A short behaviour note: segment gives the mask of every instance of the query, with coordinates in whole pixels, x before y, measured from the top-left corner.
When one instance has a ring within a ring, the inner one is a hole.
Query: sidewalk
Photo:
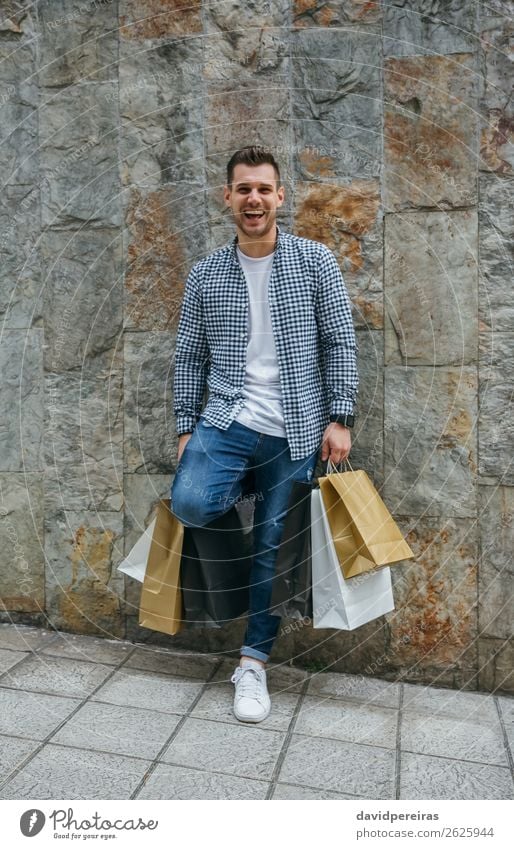
[[[254,726],[240,723],[231,714],[233,687],[229,680],[238,658],[187,653],[13,625],[0,625],[0,799],[9,799],[423,799],[509,799],[513,797],[514,698],[396,683],[339,673],[311,673],[282,665],[270,666],[267,674],[273,709],[267,720]]]

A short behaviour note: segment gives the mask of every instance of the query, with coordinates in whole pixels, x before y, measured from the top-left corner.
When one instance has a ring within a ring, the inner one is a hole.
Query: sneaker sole
[[[240,722],[255,723],[260,722],[267,718],[271,711],[271,706],[262,716],[254,717],[243,716],[238,714],[234,708],[233,711],[234,715]]]

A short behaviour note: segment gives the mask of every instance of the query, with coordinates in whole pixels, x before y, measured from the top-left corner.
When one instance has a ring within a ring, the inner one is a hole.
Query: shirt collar
[[[283,234],[278,224],[276,224],[276,238],[274,248],[274,252],[279,252],[283,245]],[[238,243],[238,238],[237,233],[236,235],[230,244],[230,253],[232,261],[239,264],[239,261],[237,256],[236,247]]]

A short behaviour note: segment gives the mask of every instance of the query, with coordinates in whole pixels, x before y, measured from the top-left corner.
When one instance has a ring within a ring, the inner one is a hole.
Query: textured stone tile
[[[401,749],[406,751],[502,766],[508,766],[503,736],[498,719],[493,723],[475,721],[467,714],[458,719],[439,716],[434,717],[416,714],[410,710],[404,712],[401,727]]]
[[[0,762],[2,777],[4,781],[8,774],[18,767],[25,758],[28,755],[36,749],[39,744],[33,740],[24,740],[0,736]],[[6,797],[2,793],[2,798]]]
[[[479,684],[480,688],[492,692],[501,692],[514,694],[514,641],[495,638],[489,638],[479,637],[478,654]]]
[[[180,717],[158,712],[117,705],[88,702],[52,737],[52,742],[84,749],[102,751],[129,756],[151,759],[155,757],[180,721]]]
[[[351,461],[353,468],[364,469],[372,479],[376,487],[383,486],[383,407],[384,403],[383,392],[383,334],[378,331],[361,329],[356,331],[356,336],[358,348],[357,363],[359,378],[358,408],[356,404],[356,425],[352,433],[352,446]]]
[[[398,715],[396,710],[325,697],[325,698],[305,696],[294,729],[295,733],[319,737],[324,737],[356,743],[361,743],[395,749]]]
[[[0,550],[2,554],[0,561],[0,570],[1,604],[4,610],[29,613],[38,612],[44,608],[44,560],[41,545],[43,526],[43,482],[41,474],[0,473]],[[29,648],[23,644],[21,631],[14,646],[9,644],[5,647]],[[32,645],[40,640],[32,634],[29,638]],[[4,643],[0,635],[0,647]],[[0,424],[0,434],[3,429]]]
[[[512,447],[514,435],[513,373],[514,355],[514,332],[507,333],[482,333],[479,337],[479,403],[478,422],[480,437],[479,472],[484,476],[491,476],[505,485],[514,485],[514,470],[512,462]]]
[[[4,330],[0,347],[0,420],[2,424],[0,428],[0,471],[35,471],[41,469],[41,450],[43,415],[42,380],[42,354],[43,334],[40,328],[27,330]]]
[[[414,518],[399,522],[400,529],[414,553],[415,559],[393,566],[391,571],[396,610],[386,615],[390,628],[390,637],[387,654],[389,660],[409,674],[412,670],[436,667],[443,672],[462,668],[476,667],[476,640],[477,628],[476,592],[478,565],[478,535],[475,521],[470,519],[447,519]]]
[[[220,661],[220,657],[190,653],[190,654],[143,648],[137,648],[123,668],[136,668],[143,669],[148,672],[154,671],[156,672],[206,680]]]
[[[93,85],[70,86],[59,90],[57,94],[50,92],[40,107],[40,145],[42,224],[47,227],[76,228],[86,223],[93,228],[121,225],[117,142],[118,128],[118,114],[114,107],[115,84],[106,82]]]
[[[171,333],[162,331],[151,333],[126,333],[124,339],[125,362],[124,451],[125,472],[169,474],[174,470],[177,440],[175,429],[175,419],[172,413],[172,367],[175,339]]]
[[[54,2],[41,5],[39,21],[41,36],[39,40],[39,83],[44,86],[64,86],[84,81],[93,82],[116,78],[117,40],[117,4],[109,0],[98,2],[83,3],[78,0],[54,0]]]
[[[499,697],[498,700],[502,717],[504,724],[512,756],[514,757],[514,700],[511,698],[503,697]]]
[[[157,191],[143,194],[139,189],[133,190],[128,198],[126,217],[128,232],[127,256],[128,262],[125,278],[125,328],[130,329],[160,331],[175,330],[178,325],[185,285],[191,266],[204,255],[206,224],[203,188],[196,191],[186,199],[186,190],[180,187],[167,186]]]
[[[385,363],[406,363],[410,366],[423,365],[455,365],[470,364],[476,362],[477,266],[477,216],[475,211],[465,211],[415,213],[386,216],[385,300],[386,306],[385,335]]]
[[[299,29],[293,35],[293,85],[295,89],[293,131],[298,155],[295,163],[300,179],[312,179],[321,166],[326,177],[378,177],[380,172],[382,121],[382,100],[380,88],[380,64],[376,60],[380,47],[380,30],[371,26],[363,28],[351,26],[343,31],[318,28]]]
[[[40,257],[36,246],[40,225],[40,212],[39,191],[23,185],[4,185],[0,199],[0,249],[2,253],[2,262],[0,266],[0,319],[4,329],[15,329],[28,328],[41,321],[42,312],[40,295]],[[3,110],[0,105],[0,117]]]
[[[3,799],[129,799],[151,763],[149,760],[137,760],[117,755],[94,752],[48,744],[2,789]]]
[[[10,624],[0,624],[0,648],[5,649],[12,649],[20,651],[30,651],[42,647],[49,640],[53,639],[55,632],[24,625]]]
[[[46,275],[43,293],[45,332],[45,370],[53,372],[63,372],[84,367],[84,360],[115,349],[123,324],[123,291],[121,259],[121,244],[118,234],[110,230],[83,229],[77,232],[47,230],[42,235],[40,243],[41,256]]]
[[[73,658],[79,660],[85,660],[90,662],[116,666],[125,660],[127,656],[134,648],[132,644],[104,639],[97,639],[93,637],[61,632],[56,635],[54,639],[41,649],[41,654],[48,655]]]
[[[136,798],[157,800],[158,799],[177,800],[206,799],[225,800],[229,799],[244,800],[265,799],[268,786],[268,782],[211,772],[159,763]]]
[[[39,655],[31,655],[18,667],[2,676],[2,686],[37,692],[81,698],[87,697],[113,670],[107,666],[95,663],[84,662],[78,663],[74,660],[66,658],[56,658]]]
[[[8,670],[29,655],[29,652],[23,652],[6,649],[0,649],[0,675]]]
[[[479,315],[482,331],[507,331],[512,329],[514,322],[514,309],[512,300],[510,275],[506,273],[506,269],[514,264],[514,218],[512,210],[512,197],[514,193],[514,180],[505,178],[500,179],[495,175],[480,174],[479,187],[480,197],[478,210],[479,218],[479,240],[480,262],[479,289]]]
[[[416,54],[440,55],[474,51],[476,47],[475,25],[476,1],[466,2],[462,0],[448,0],[443,7],[428,4],[423,0],[414,0],[408,3],[401,0],[384,5],[384,55],[406,56]]]
[[[420,715],[424,714],[430,717],[459,719],[463,721],[469,720],[493,724],[499,720],[493,697],[483,693],[458,691],[447,689],[408,684],[404,684],[404,693],[402,709]]]
[[[511,799],[513,790],[512,781],[508,768],[432,757],[402,752],[400,799]]]
[[[202,683],[181,677],[161,674],[152,672],[148,673],[138,670],[120,670],[96,693],[93,700],[97,701],[150,710],[157,710],[167,713],[182,713],[186,712],[202,688]]]
[[[328,2],[320,2],[320,0],[293,0],[293,22],[296,27],[309,27],[313,26],[326,27],[338,27],[349,23],[362,24],[379,22],[382,12],[380,2],[367,2],[367,0],[328,0]]]
[[[513,28],[512,9],[508,10],[503,3],[495,9],[491,4],[484,4],[480,18],[480,69],[479,73],[481,118],[480,149],[479,168],[485,171],[492,171],[499,175],[512,174],[514,162],[513,148],[514,138],[514,113],[511,94],[512,84],[512,64],[511,47]],[[491,11],[499,14],[489,17]]]
[[[384,122],[385,203],[387,211],[419,206],[448,208],[476,203],[476,166],[472,152],[477,131],[476,108],[476,79],[475,60],[472,55],[455,53],[448,57],[440,55],[389,59],[385,60],[384,91],[385,104]]]
[[[214,720],[235,724],[240,724],[233,712],[234,690],[234,684],[210,683],[192,712],[192,716],[199,719]],[[280,731],[287,731],[300,695],[291,693],[271,692],[272,708],[270,715],[264,720],[259,723],[259,728]]]
[[[480,631],[482,635],[507,639],[512,633],[512,623],[514,619],[514,598],[512,592],[512,582],[514,567],[512,560],[512,552],[514,548],[514,491],[513,487],[480,486],[478,490],[479,496],[479,506],[478,517],[481,540],[481,556],[478,591]]]
[[[120,142],[120,152],[123,163],[122,172],[122,184],[143,187],[152,192],[157,190],[164,184],[181,184],[190,202],[192,192],[197,191],[203,182],[204,109],[203,98],[203,39],[191,37],[183,40],[146,42],[136,50],[133,40],[121,40],[119,69],[120,83],[119,91],[122,132]]]
[[[38,693],[11,689],[1,686],[0,691],[0,733],[3,734],[42,740],[76,709],[79,703],[79,699],[65,698]]]
[[[294,734],[288,749],[279,774],[279,782],[292,783],[342,793],[350,789],[360,798],[367,797],[377,799],[392,798],[394,791],[394,772],[395,752],[386,749],[329,739],[315,738],[308,738]]]
[[[38,159],[38,92],[35,74],[35,55],[34,46],[29,44],[17,44],[15,49],[7,43],[0,45],[0,82],[2,93],[0,100],[0,168],[2,175],[2,184],[21,185],[32,188],[37,179]]]
[[[273,793],[272,800],[291,800],[340,799],[354,799],[357,797],[348,794],[336,793],[328,791],[282,783],[277,784]]]
[[[382,497],[393,515],[421,515],[453,517],[474,517],[476,513],[475,481],[476,477],[476,441],[477,385],[476,368],[472,366],[431,368],[389,365],[385,370],[385,482]]]
[[[149,39],[164,38],[168,36],[180,36],[202,31],[201,8],[201,0],[192,0],[185,5],[181,0],[167,0],[164,10],[161,0],[120,0],[119,4],[120,26],[120,34],[123,39]]]
[[[380,211],[380,192],[378,182],[371,180],[355,180],[344,186],[322,183],[297,183],[295,190],[295,234],[322,242],[336,255],[353,307],[355,327],[382,328],[383,320],[382,288],[380,284],[382,276],[382,217]]]
[[[309,696],[327,696],[370,705],[394,708],[399,708],[400,685],[377,679],[363,676],[355,676],[338,673],[319,673],[311,677],[308,690]]]
[[[270,779],[284,739],[284,733],[259,728],[238,723],[237,725],[221,722],[211,722],[188,718],[162,757],[163,762],[187,766],[197,766],[201,757],[201,764],[205,769],[242,777],[265,779]]]
[[[59,511],[47,515],[45,522],[45,552],[48,564],[46,580],[46,605],[54,625],[61,629],[81,633],[94,634],[113,639],[122,634],[124,629],[121,608],[124,586],[123,575],[112,566],[122,553],[122,517],[121,513],[84,511]]]

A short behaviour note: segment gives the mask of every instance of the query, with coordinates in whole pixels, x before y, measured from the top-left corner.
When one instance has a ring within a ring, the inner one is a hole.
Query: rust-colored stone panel
[[[476,523],[470,519],[417,518],[398,522],[416,558],[391,567],[394,588],[395,610],[387,615],[390,628],[388,654],[391,662],[407,671],[412,667],[421,668],[474,666],[475,649],[474,645],[477,635],[477,595],[478,547]]]
[[[126,214],[127,224],[130,236],[127,251],[127,266],[125,278],[126,300],[125,305],[126,327],[142,330],[165,330],[175,328],[178,323],[185,282],[196,253],[202,243],[196,231],[196,221],[187,226],[188,217],[199,201],[193,194],[181,199],[186,190],[169,186],[157,191],[145,194],[139,190],[132,190]]]
[[[297,235],[322,242],[335,253],[349,289],[352,302],[357,310],[356,324],[370,328],[381,328],[383,323],[382,298],[380,281],[382,257],[381,242],[380,193],[378,182],[374,180],[355,180],[343,186],[326,183],[297,183],[294,229]]]
[[[474,141],[477,131],[474,57],[469,54],[454,54],[450,56],[421,56],[387,59],[385,63],[384,146],[385,168],[385,198],[387,211],[419,206],[448,208],[476,203],[476,165],[474,153]]]
[[[185,35],[196,32],[201,32],[202,28],[201,12],[202,0],[189,0],[185,3],[181,0],[120,0],[120,33],[122,38],[129,39],[146,39]]]
[[[481,67],[479,76],[481,91],[480,104],[482,112],[479,166],[481,170],[492,171],[501,175],[513,173],[514,159],[514,112],[512,98],[512,42],[514,30],[514,23],[508,14],[486,17],[492,11],[489,7],[481,19],[480,50]]]
[[[373,23],[380,20],[382,12],[379,0],[329,0],[329,2],[320,2],[320,0],[294,0],[293,5],[294,25],[297,27],[318,26],[322,27],[339,26],[345,23]]]

